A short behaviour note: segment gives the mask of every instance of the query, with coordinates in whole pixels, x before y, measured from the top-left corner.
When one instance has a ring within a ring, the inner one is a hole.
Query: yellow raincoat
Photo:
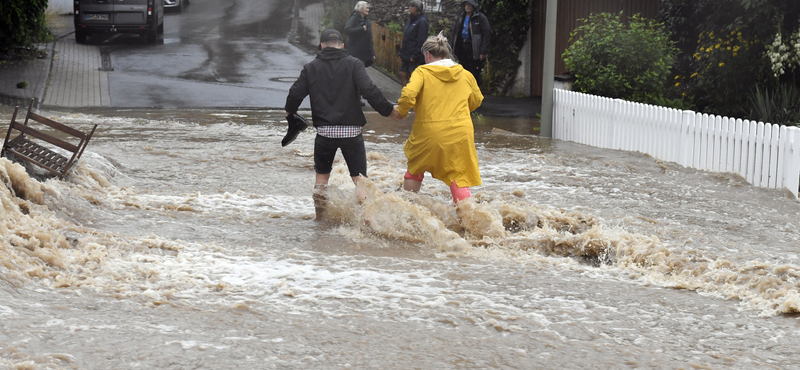
[[[416,114],[411,133],[404,146],[404,151],[408,160],[408,171],[413,175],[418,175],[427,171],[435,178],[444,182],[449,186],[454,180],[458,187],[468,187],[482,185],[474,141],[474,130],[470,113],[481,105],[483,96],[473,76],[460,65],[452,63],[448,58],[439,63],[422,65],[414,70],[409,82],[403,89],[398,104],[398,112],[405,117],[413,106]]]

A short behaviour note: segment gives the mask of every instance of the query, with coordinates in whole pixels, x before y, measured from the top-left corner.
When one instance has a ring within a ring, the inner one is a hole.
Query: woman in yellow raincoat
[[[426,64],[415,69],[408,83],[402,90],[397,109],[403,118],[413,106],[416,114],[411,133],[404,146],[404,151],[408,161],[408,169],[404,176],[404,190],[418,192],[426,171],[434,177],[450,185],[454,203],[470,197],[470,187],[481,185],[481,180],[474,140],[474,130],[470,113],[481,105],[483,96],[472,74],[452,60],[452,52],[446,38],[441,33],[437,36],[429,37],[422,47]]]

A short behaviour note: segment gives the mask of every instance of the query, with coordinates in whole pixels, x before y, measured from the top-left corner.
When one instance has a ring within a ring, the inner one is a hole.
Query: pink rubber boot
[[[453,198],[454,204],[464,199],[471,197],[470,187],[458,187],[454,181],[450,184],[450,188]]]

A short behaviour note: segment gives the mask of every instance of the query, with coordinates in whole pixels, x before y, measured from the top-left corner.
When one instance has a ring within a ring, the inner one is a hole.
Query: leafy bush
[[[404,26],[396,22],[393,21],[389,22],[389,23],[387,28],[392,32],[396,33],[401,34],[404,32]]]
[[[49,35],[49,31],[46,26],[45,13],[48,4],[48,0],[4,0],[0,2],[0,53],[7,53],[16,49],[32,49],[35,43],[46,39]]]
[[[769,66],[764,54],[764,45],[757,39],[749,38],[737,28],[728,32],[720,30],[700,33],[696,51],[692,56],[689,76],[677,75],[676,88],[691,97],[696,110],[732,117],[742,114],[742,107],[747,106],[747,97],[754,86],[769,78]]]
[[[570,46],[563,55],[567,67],[576,78],[575,87],[578,91],[604,96],[646,103],[653,103],[662,100],[671,69],[676,59],[677,49],[666,33],[661,30],[661,24],[651,20],[646,20],[637,14],[630,17],[628,27],[621,20],[622,14],[601,13],[592,15],[570,34]]]
[[[769,123],[784,125],[796,126],[800,125],[800,91],[795,85],[785,83],[776,88],[772,89],[767,88],[763,90],[757,86],[749,98],[751,108],[749,112],[749,119]]]
[[[682,52],[675,72],[677,85],[672,87],[670,92],[676,96],[685,96],[691,103],[693,110],[734,117],[748,111],[750,93],[757,86],[776,86],[779,81],[800,86],[800,75],[793,73],[792,47],[785,48],[780,36],[789,41],[796,40],[794,34],[800,26],[800,1],[774,0],[662,0],[662,19]]]

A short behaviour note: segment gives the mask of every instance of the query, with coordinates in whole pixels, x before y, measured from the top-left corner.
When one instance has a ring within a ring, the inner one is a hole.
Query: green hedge
[[[46,39],[49,34],[46,24],[45,12],[48,5],[48,0],[2,0],[0,3],[0,53],[6,53],[19,48],[29,49],[33,47],[34,43]]]
[[[630,17],[627,26],[621,19],[621,14],[600,13],[591,15],[589,19],[571,33],[570,46],[563,55],[566,65],[576,78],[575,88],[581,92],[651,104],[660,103],[664,100],[664,95],[677,50],[667,33],[661,29],[662,25],[651,20],[646,20],[637,14]]]

